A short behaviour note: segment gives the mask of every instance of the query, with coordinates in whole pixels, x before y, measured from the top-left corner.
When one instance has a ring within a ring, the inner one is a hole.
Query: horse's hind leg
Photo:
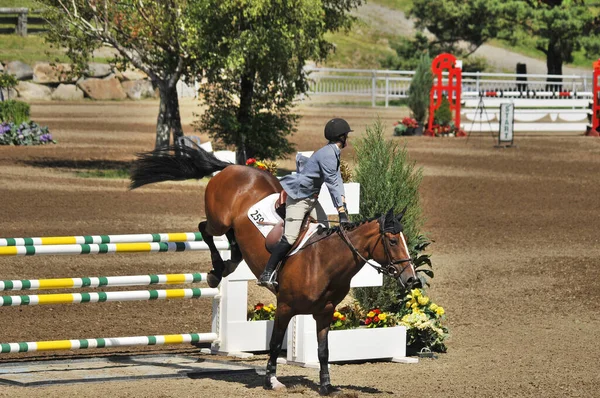
[[[207,281],[208,285],[212,288],[216,288],[219,284],[222,278],[223,272],[225,268],[225,264],[214,242],[214,237],[207,232],[207,221],[202,221],[198,226],[199,231],[202,235],[204,241],[208,246],[211,253],[211,257],[213,268],[209,273],[207,277]]]

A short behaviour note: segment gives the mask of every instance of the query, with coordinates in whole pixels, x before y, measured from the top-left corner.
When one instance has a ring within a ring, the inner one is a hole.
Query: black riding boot
[[[292,246],[283,235],[281,239],[273,249],[270,257],[265,268],[258,281],[258,285],[262,286],[266,286],[275,285],[277,282],[270,282],[273,273],[279,262],[283,260],[291,248]]]

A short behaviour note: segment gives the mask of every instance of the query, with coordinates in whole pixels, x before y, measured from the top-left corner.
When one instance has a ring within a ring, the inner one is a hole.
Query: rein
[[[353,253],[380,273],[385,274],[383,275],[394,277],[396,269],[392,266],[406,262],[409,263],[401,268],[403,269],[397,275],[401,275],[408,266],[410,266],[411,258],[407,258],[396,260],[394,261],[392,257],[386,244],[385,237],[384,239],[383,234],[384,233],[380,234],[380,238],[383,238],[383,244],[384,250],[389,261],[386,267],[378,266],[371,263],[359,252],[351,242],[345,230],[341,224],[339,230],[340,235],[342,239],[349,247]]]

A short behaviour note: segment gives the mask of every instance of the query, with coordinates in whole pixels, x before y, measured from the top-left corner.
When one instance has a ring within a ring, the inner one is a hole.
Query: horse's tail
[[[165,149],[157,149],[153,151],[138,154],[136,159],[133,164],[130,177],[131,182],[130,189],[134,189],[147,184],[165,181],[174,180],[199,179],[221,170],[232,164],[232,163],[222,161],[215,157],[213,153],[208,152],[196,145],[192,147],[184,145],[179,146],[171,146]]]

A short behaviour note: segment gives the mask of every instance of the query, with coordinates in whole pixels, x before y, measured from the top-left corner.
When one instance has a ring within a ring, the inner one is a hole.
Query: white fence
[[[373,107],[377,106],[377,101],[384,101],[385,107],[389,106],[389,101],[398,99],[407,98],[410,84],[414,71],[371,70],[356,69],[309,68],[309,90],[307,94],[313,96],[341,96],[369,98]],[[553,75],[486,73],[476,73],[462,72],[462,93],[488,91],[550,91],[554,92],[565,91],[580,93],[592,91],[592,75]],[[561,83],[555,80],[561,78]]]

